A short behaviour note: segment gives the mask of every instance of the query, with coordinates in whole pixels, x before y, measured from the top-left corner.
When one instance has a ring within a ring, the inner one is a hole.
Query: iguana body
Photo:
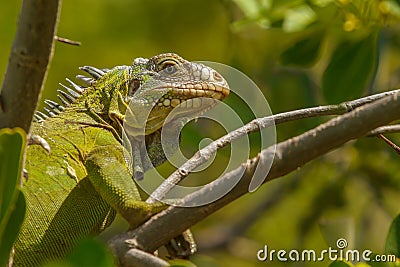
[[[222,100],[229,92],[227,83],[217,72],[203,65],[188,62],[174,54],[162,54],[149,59],[136,59],[132,66],[119,66],[105,72],[91,67],[82,68],[94,77],[84,79],[91,85],[84,89],[71,82],[78,93],[71,92],[67,94],[63,91],[61,97],[66,107],[62,107],[53,102],[47,102],[51,108],[49,118],[42,114],[32,126],[31,134],[40,136],[47,141],[51,149],[50,154],[40,146],[29,146],[26,155],[26,169],[29,176],[22,189],[27,201],[27,213],[18,238],[15,244],[14,266],[36,266],[50,260],[64,256],[79,239],[85,236],[98,234],[112,222],[117,211],[129,222],[131,228],[135,228],[160,209],[161,205],[151,205],[142,201],[132,176],[131,168],[127,165],[121,142],[122,125],[129,100],[145,98],[147,102],[135,101],[139,112],[153,100],[154,109],[150,114],[144,130],[150,160],[156,165],[161,164],[165,159],[160,148],[160,140],[159,135],[164,119],[176,104],[201,96]],[[160,101],[158,98],[150,99],[152,87],[144,86],[151,81],[157,80],[162,82],[164,96]],[[184,67],[185,71],[178,75],[177,69]],[[195,89],[187,92],[187,88]],[[142,170],[148,169],[147,164]]]

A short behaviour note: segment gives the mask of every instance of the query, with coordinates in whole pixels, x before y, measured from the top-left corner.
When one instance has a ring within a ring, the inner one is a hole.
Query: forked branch
[[[263,183],[284,176],[316,158],[338,147],[351,140],[363,137],[378,127],[386,125],[395,120],[400,119],[400,101],[397,91],[379,100],[360,106],[352,111],[332,119],[311,130],[276,145],[276,151],[272,166]],[[256,157],[249,160],[234,170],[222,176],[214,182],[187,196],[182,200],[182,204],[189,203],[194,199],[207,195],[220,183],[226,183],[233,179],[240,179],[239,183],[227,194],[221,198],[209,204],[196,207],[182,207],[172,206],[158,214],[138,228],[114,237],[109,243],[120,259],[124,259],[125,252],[132,246],[149,252],[153,251],[209,215],[247,193],[252,176],[257,165],[263,164],[273,156],[275,150],[271,147],[264,150]]]

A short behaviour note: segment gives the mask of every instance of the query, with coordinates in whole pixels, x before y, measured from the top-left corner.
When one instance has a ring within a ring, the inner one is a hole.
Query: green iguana
[[[60,258],[70,250],[77,240],[85,236],[98,234],[112,223],[117,211],[127,220],[131,228],[136,228],[151,216],[165,207],[161,204],[148,204],[142,200],[133,178],[131,166],[127,164],[124,148],[121,143],[125,113],[138,114],[145,113],[150,104],[152,108],[145,123],[144,139],[150,161],[155,167],[166,160],[162,151],[160,134],[165,118],[178,104],[185,103],[179,107],[189,113],[194,107],[193,100],[201,97],[222,100],[229,94],[228,84],[218,72],[201,64],[189,62],[175,54],[168,53],[155,56],[149,59],[138,58],[129,66],[119,66],[101,70],[90,66],[82,67],[90,76],[77,75],[87,86],[80,86],[67,79],[72,88],[65,86],[66,91],[59,90],[59,97],[63,104],[46,100],[48,115],[38,112],[31,128],[31,136],[39,136],[48,142],[51,152],[47,151],[41,146],[28,146],[26,157],[26,169],[28,177],[24,183],[22,190],[27,201],[27,213],[14,248],[14,266],[38,266],[49,260]],[[134,160],[133,170],[138,175],[150,167]],[[196,112],[210,108],[203,104]],[[133,149],[133,159],[137,158],[136,153],[142,153]],[[135,105],[128,105],[131,100]]]

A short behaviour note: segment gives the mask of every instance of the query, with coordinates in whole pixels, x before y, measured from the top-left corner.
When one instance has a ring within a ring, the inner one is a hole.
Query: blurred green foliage
[[[171,0],[118,0],[114,1],[71,0],[63,2],[58,35],[82,42],[80,48],[57,43],[42,97],[55,100],[58,83],[77,74],[79,66],[111,67],[117,65],[130,64],[135,57],[147,57],[164,52],[175,52],[190,60],[204,60],[220,62],[238,68],[256,82],[269,102],[274,113],[324,104],[332,104],[369,94],[400,87],[400,28],[398,24],[400,13],[399,1],[389,0]],[[305,166],[284,178],[273,181],[216,213],[193,228],[201,249],[192,261],[200,266],[263,266],[267,263],[257,261],[256,252],[265,245],[275,249],[326,249],[328,240],[343,237],[354,248],[371,250],[377,253],[384,253],[385,240],[391,221],[400,212],[399,201],[400,181],[399,156],[381,140],[374,138],[363,138],[342,147]],[[16,27],[20,1],[4,1],[0,10],[0,72],[4,73]],[[288,123],[277,127],[278,142],[297,135],[323,122],[325,117]],[[219,240],[225,238],[226,230],[241,218],[251,214],[257,206],[266,201],[270,203],[265,212],[260,212],[223,246],[211,246]],[[191,146],[193,152],[199,145],[192,140],[200,140],[203,133],[188,129],[189,137],[183,135],[183,147]],[[207,126],[210,136],[221,135],[219,127]],[[119,221],[103,237],[111,235],[124,224]],[[217,163],[223,165],[230,152],[222,152]],[[300,264],[273,262],[272,266],[297,266]],[[245,118],[252,119],[247,109],[237,111]],[[174,168],[166,164],[160,168],[166,174]],[[271,199],[280,189],[285,196]],[[309,262],[303,266],[321,266],[321,263]],[[232,106],[236,104],[232,97],[225,101]],[[398,135],[390,135],[393,141],[399,143]]]
[[[45,267],[83,267],[81,266],[90,267],[111,267],[116,266],[112,255],[104,243],[97,240],[93,238],[87,238],[79,241],[72,251],[66,256],[66,259],[55,261],[45,264]]]
[[[400,215],[398,215],[393,221],[389,230],[389,233],[386,241],[385,252],[389,254],[395,255],[398,258],[400,258]]]
[[[24,196],[19,189],[20,179],[22,168],[22,161],[24,148],[26,140],[26,135],[22,129],[0,129],[0,267],[6,266],[11,252],[12,246],[19,232],[19,230],[24,218],[26,205]]]

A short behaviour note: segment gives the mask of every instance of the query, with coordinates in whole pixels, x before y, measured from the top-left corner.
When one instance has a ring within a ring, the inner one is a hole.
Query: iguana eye
[[[165,70],[165,73],[170,74],[172,74],[176,72],[176,67],[171,65],[172,66],[169,66],[163,69],[164,72]]]
[[[162,71],[166,73],[167,74],[172,74],[176,72],[177,70],[177,65],[178,63],[172,60],[165,60],[160,63],[160,71]]]

